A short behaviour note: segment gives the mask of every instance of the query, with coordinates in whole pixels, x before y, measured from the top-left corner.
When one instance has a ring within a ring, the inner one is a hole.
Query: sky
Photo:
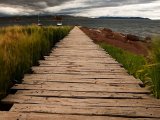
[[[160,19],[160,0],[0,0],[0,16],[11,15],[35,15],[39,13],[42,14],[63,14],[76,16],[91,17],[93,18],[105,16],[124,17],[141,17],[153,19]]]

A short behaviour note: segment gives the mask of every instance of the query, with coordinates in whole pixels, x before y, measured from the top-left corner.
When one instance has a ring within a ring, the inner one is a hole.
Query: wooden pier
[[[35,73],[25,75],[22,84],[16,84],[10,89],[17,92],[14,94],[10,94],[2,100],[3,103],[10,104],[14,104],[9,111],[0,111],[0,120],[160,120],[160,101],[152,97],[149,92],[146,88],[140,88],[141,81],[136,79],[132,76],[128,74],[126,70],[115,60],[101,48],[97,45],[88,37],[77,27],[76,27],[70,32],[71,33],[55,46],[57,47],[51,52],[50,56],[46,56],[44,60],[40,61],[40,66],[34,67],[32,68]]]

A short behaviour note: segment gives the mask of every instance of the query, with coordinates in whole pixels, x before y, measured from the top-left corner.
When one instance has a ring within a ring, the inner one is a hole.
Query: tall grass
[[[129,74],[136,76],[136,72],[142,68],[142,66],[146,64],[146,61],[144,57],[137,55],[134,54],[123,50],[120,48],[115,47],[107,44],[105,43],[99,43],[102,48],[106,51],[114,58],[120,63],[123,64],[124,68],[127,69]]]
[[[155,37],[154,39],[153,37],[152,48],[151,53],[151,57],[153,62],[152,63],[154,64],[152,68],[151,67],[151,72],[150,76],[151,74],[152,86],[153,84],[152,88],[154,95],[158,98],[160,98],[160,37]]]
[[[149,59],[147,65],[144,66],[142,70],[139,71],[139,75],[140,75],[142,80],[148,85],[152,92],[155,97],[159,99],[160,97],[160,37],[154,37],[152,41],[152,49],[151,47]]]
[[[50,50],[54,45],[57,42],[69,33],[71,27],[55,27],[51,26],[47,27],[31,26],[12,26],[14,27],[10,27],[0,28],[0,96],[4,95],[6,92],[10,84],[14,81],[20,82],[21,78],[23,77],[24,73],[28,72],[31,66],[37,64],[37,61],[50,52]]]
[[[160,37],[154,37],[152,41],[152,50],[151,48],[149,59],[147,59],[141,56],[137,55],[134,54],[121,49],[107,44],[105,43],[99,43],[100,46],[106,51],[114,58],[120,63],[123,64],[124,68],[129,71],[128,72],[128,73],[135,76],[137,78],[141,79],[145,84],[147,86],[150,88],[154,96],[159,99],[160,97]]]

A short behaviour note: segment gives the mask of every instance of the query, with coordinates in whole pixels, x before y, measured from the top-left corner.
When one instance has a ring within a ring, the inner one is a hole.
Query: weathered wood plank
[[[115,116],[117,117],[105,116],[97,116],[91,115],[92,116],[87,115],[89,116],[83,115],[73,115],[57,114],[52,114],[42,113],[44,114],[40,113],[27,113],[11,112],[0,112],[0,120],[158,120],[158,118],[129,118],[121,117]]]
[[[21,85],[40,85],[51,86],[55,86],[53,85],[58,86],[59,84],[63,84],[65,86],[70,86],[74,84],[75,87],[80,86],[89,87],[87,86],[94,87],[102,87],[102,89],[105,89],[105,87],[110,88],[118,87],[117,88],[117,89],[123,87],[127,87],[127,86],[134,89],[134,88],[137,89],[142,89],[138,84],[134,84],[120,83],[122,84],[118,83],[114,83],[102,84],[98,84],[98,82],[94,81],[96,82],[92,83],[90,81],[90,83],[86,81],[87,82],[83,81],[85,82],[74,82],[60,81],[62,82],[58,81],[53,82],[49,81],[43,81],[37,82],[39,81],[33,81],[32,83],[32,80],[29,84],[29,80],[27,84],[27,82],[23,82]],[[16,86],[20,85],[19,84],[14,85]]]
[[[58,71],[44,70],[35,70],[37,71],[33,71],[33,73],[38,74],[64,74],[79,75],[97,75],[95,74],[102,75],[118,75],[116,74],[121,75],[125,75],[128,73],[121,71],[107,71],[109,72],[104,71],[96,73],[97,72],[83,72],[85,71],[80,72],[71,70],[65,71]]]
[[[44,65],[49,65],[47,66],[45,66],[50,68],[51,68],[56,65],[57,67],[62,68],[61,65],[71,65],[69,66],[75,65],[76,67],[75,66],[75,70],[77,66],[78,67],[81,67],[85,69],[86,68],[88,67],[89,70],[89,67],[91,71],[92,69],[91,68],[95,67],[95,69],[101,69],[99,70],[103,69],[101,70],[114,69],[119,69],[126,70],[120,66],[123,66],[119,64],[113,64],[99,63],[92,63],[78,62],[80,63],[76,62],[70,62],[58,61],[60,62],[53,61],[47,62],[49,61],[41,61],[40,64],[40,66],[37,66],[41,68],[41,67],[45,67]],[[32,67],[32,68],[36,68],[37,67]]]
[[[52,67],[56,65],[57,66],[61,68],[61,65],[66,65],[70,66],[75,65],[77,67],[85,67],[83,68],[87,67],[89,68],[93,66],[99,67],[96,69],[113,69],[111,68],[118,69],[124,69],[121,64],[111,64],[100,62],[90,62],[86,64],[86,62],[71,62],[67,61],[69,62],[61,61],[39,61],[40,65],[39,67],[46,67],[44,66],[48,67]]]
[[[67,68],[63,67],[64,68],[58,67],[41,67],[43,66],[39,67],[32,67],[32,70],[36,71],[34,72],[41,71],[45,71],[49,73],[51,71],[57,72],[61,71],[65,72],[63,71],[76,72],[91,72],[96,73],[94,72],[98,73],[102,73],[100,72],[104,73],[105,71],[105,73],[110,72],[114,72],[112,73],[117,72],[121,72],[125,73],[123,72],[127,73],[125,72],[127,71],[122,68],[117,68],[119,67],[115,68],[116,67],[112,68],[113,67],[109,68],[104,69],[106,68],[98,68],[96,67],[100,67],[95,65],[95,67],[94,68],[89,70],[89,67],[88,70],[86,66],[86,68],[78,68],[74,67],[76,68],[73,68],[69,67],[71,68],[65,67]]]
[[[52,78],[56,79],[60,78],[67,79],[73,78],[77,79],[75,78],[88,79],[86,78],[91,79],[135,79],[133,76],[129,75],[116,75],[118,74],[112,75],[83,75],[79,76],[81,75],[76,75],[62,74],[44,74],[46,75],[42,74],[27,74],[26,73],[25,78],[29,79],[32,78],[30,79],[39,78],[45,79],[50,78],[50,79]]]
[[[110,99],[144,99],[149,98],[151,99],[152,97],[145,94],[131,93],[122,93],[106,92],[86,92],[70,91],[58,91],[42,90],[18,90],[16,93],[16,95],[20,95],[33,96],[46,97],[50,97],[67,98],[93,98]]]
[[[60,114],[77,115],[89,115],[106,116],[113,116],[132,117],[137,117],[141,118],[141,117],[159,118],[160,120],[160,109],[158,108],[153,108],[131,107],[94,107],[70,106],[62,106],[54,105],[30,104],[14,104],[10,111],[13,112],[26,112],[41,113],[45,113]]]
[[[115,92],[130,92],[145,93],[149,93],[149,91],[145,89],[141,88],[137,85],[127,84],[128,85],[118,84],[94,84],[78,83],[62,83],[64,84],[60,83],[43,83],[45,84],[35,85],[37,84],[33,85],[21,84],[17,84],[11,88],[14,89],[19,89],[23,90],[24,89],[28,90],[26,89],[39,90],[37,89],[42,90],[61,90],[61,91],[65,90],[80,91],[98,91]]]
[[[68,62],[77,62],[75,61],[80,62],[87,62],[85,61],[92,62],[98,62],[112,64],[118,64],[118,62],[114,61],[108,61],[107,59],[103,60],[99,58],[100,59],[98,59],[93,58],[95,59],[91,58],[86,59],[88,58],[82,59],[81,60],[77,58],[63,58],[63,61]],[[45,58],[45,61],[57,61],[62,60],[62,58]]]
[[[37,84],[42,84],[46,82],[50,82],[48,83],[53,82],[68,83],[81,83],[96,84],[142,84],[142,82],[138,80],[130,79],[82,79],[78,78],[80,79],[68,78],[70,79],[61,78],[55,79],[56,78],[47,79],[42,79],[44,78],[40,79],[42,78],[29,79],[24,78],[22,84],[32,84],[30,85]]]
[[[2,100],[2,102],[8,103],[11,104],[15,103],[28,104],[39,104],[54,105],[71,106],[75,106],[92,107],[126,107],[133,107],[150,108],[160,108],[159,100],[147,99],[114,99],[110,99],[92,98],[88,99],[88,98],[83,99],[81,98],[71,98],[49,97],[38,97],[34,96],[16,95],[8,95],[7,97]]]

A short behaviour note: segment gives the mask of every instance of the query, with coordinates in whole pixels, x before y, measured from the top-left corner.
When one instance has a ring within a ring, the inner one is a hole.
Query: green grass
[[[136,76],[136,72],[142,68],[142,66],[146,64],[146,61],[144,57],[137,55],[134,54],[123,50],[120,48],[115,47],[104,43],[100,43],[100,46],[106,51],[114,58],[120,63],[123,64],[124,68],[127,69],[129,74]]]
[[[152,40],[152,46],[150,52],[149,58],[146,65],[144,65],[142,69],[138,71],[138,76],[140,76],[140,79],[149,87],[153,94],[156,98],[160,99],[160,46],[159,48],[160,44],[160,37],[154,37]]]
[[[151,72],[150,77],[152,81],[152,86],[153,84],[152,89],[153,91],[155,96],[158,98],[160,98],[160,37],[156,37],[154,38],[153,39],[152,46],[151,55],[152,63],[154,64],[152,68],[151,67]]]
[[[36,65],[38,60],[42,58],[43,58],[44,55],[48,55],[51,49],[55,44],[57,42],[61,39],[68,34],[71,29],[71,27],[55,27],[51,26],[47,27],[31,26],[15,26],[11,27],[8,27],[0,28],[0,95],[1,97],[6,94],[6,93],[8,89],[11,84],[11,81],[16,80],[20,82],[23,75],[29,71],[31,66]]]
[[[160,97],[160,37],[154,37],[152,43],[152,50],[151,48],[149,59],[142,57],[144,56],[136,55],[134,54],[129,52],[105,43],[99,43],[100,46],[114,58],[120,63],[123,65],[126,70],[128,70],[128,73],[135,76],[135,77],[140,79],[144,82],[146,86],[148,86],[155,97],[159,99]]]
[[[152,40],[152,47],[150,53],[150,60],[148,62],[148,66],[144,69],[148,71],[147,77],[148,79],[149,77],[148,82],[150,85],[150,87],[154,95],[158,98],[160,98],[160,37],[156,36],[158,37],[154,37]]]

